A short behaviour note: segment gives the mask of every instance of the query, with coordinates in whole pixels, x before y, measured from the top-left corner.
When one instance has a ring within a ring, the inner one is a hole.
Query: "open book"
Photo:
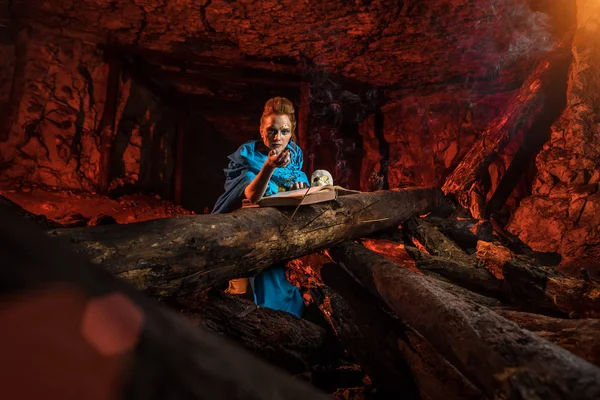
[[[255,203],[252,203],[248,200],[243,200],[243,207],[260,207],[283,206],[293,206],[319,203],[334,200],[339,196],[360,193],[359,191],[352,190],[343,188],[339,186],[326,185],[288,191],[284,192],[280,192],[274,195],[263,197]]]

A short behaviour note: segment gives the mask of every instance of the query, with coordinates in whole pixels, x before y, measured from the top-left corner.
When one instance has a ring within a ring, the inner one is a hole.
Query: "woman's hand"
[[[283,168],[287,166],[291,161],[289,149],[284,149],[280,154],[275,150],[271,150],[268,155],[266,163],[269,167],[274,168]]]
[[[290,190],[295,190],[299,189],[308,188],[308,184],[305,182],[295,182],[292,186]]]

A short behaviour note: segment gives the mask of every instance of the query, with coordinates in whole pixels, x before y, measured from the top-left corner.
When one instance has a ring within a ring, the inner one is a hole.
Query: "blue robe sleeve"
[[[242,200],[244,197],[244,190],[254,179],[262,167],[262,166],[267,157],[254,151],[255,141],[244,144],[234,153],[229,156],[229,166],[224,170],[226,178],[225,185],[225,191],[216,202],[212,212],[213,214],[230,212],[241,207]],[[291,161],[287,168],[277,168],[272,175],[270,180],[267,186],[266,195],[271,195],[276,193],[280,190],[289,190],[294,182],[304,182],[310,184],[306,175],[302,170],[303,160],[302,149],[291,141],[288,147],[290,149]]]
[[[234,161],[230,161],[229,168],[226,169],[225,191],[219,198],[216,203],[212,212],[214,214],[231,212],[241,206],[241,202],[244,197],[244,190],[255,178],[256,174],[247,169],[239,168]]]

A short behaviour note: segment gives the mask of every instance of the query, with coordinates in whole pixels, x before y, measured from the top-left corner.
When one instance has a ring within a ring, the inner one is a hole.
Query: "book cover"
[[[314,204],[334,200],[339,196],[358,193],[360,192],[343,188],[338,186],[328,185],[299,189],[278,193],[274,195],[263,197],[255,203],[251,203],[247,200],[243,200],[243,207],[261,207],[284,206],[292,206]]]

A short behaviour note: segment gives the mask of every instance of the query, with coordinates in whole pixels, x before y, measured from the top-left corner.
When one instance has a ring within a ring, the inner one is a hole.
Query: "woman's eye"
[[[278,131],[272,128],[269,128],[267,131],[267,133],[271,135],[275,135],[277,132]]]
[[[286,135],[290,134],[290,131],[288,130],[282,130],[281,133],[282,135]]]

